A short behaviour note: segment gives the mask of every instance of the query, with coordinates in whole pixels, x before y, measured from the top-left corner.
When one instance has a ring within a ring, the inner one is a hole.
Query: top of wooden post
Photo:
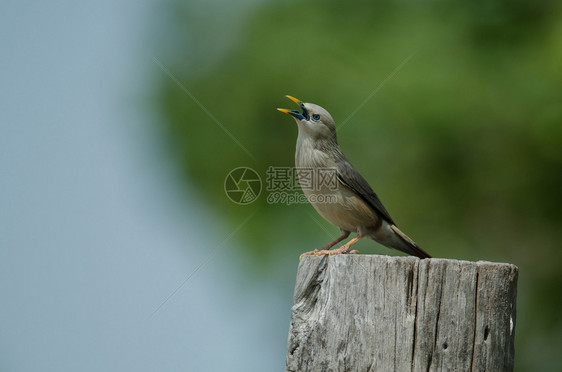
[[[396,257],[373,255],[338,255],[321,257],[305,256],[300,262],[296,281],[287,355],[287,371],[392,370],[509,370],[513,369],[516,289],[518,270],[515,265],[482,261],[474,262],[435,258],[421,260],[415,257]]]

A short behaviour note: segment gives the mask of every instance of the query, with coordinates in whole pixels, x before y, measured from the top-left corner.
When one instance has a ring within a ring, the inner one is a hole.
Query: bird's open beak
[[[287,95],[285,96],[294,102],[298,104],[302,103],[301,102],[300,100],[296,98],[289,95]]]
[[[297,104],[299,104],[303,111],[302,113],[297,110],[290,110],[279,108],[277,108],[278,111],[291,115],[297,119],[300,120],[304,119],[308,120],[309,119],[309,115],[307,110],[305,107],[303,102],[302,102],[298,99],[289,95],[285,96]]]

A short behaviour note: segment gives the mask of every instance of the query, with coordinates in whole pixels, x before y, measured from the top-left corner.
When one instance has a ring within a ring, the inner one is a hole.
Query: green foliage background
[[[169,14],[162,63],[253,156],[246,154],[167,74],[159,74],[155,90],[167,144],[185,175],[185,181],[195,185],[201,198],[234,228],[252,212],[257,211],[250,225],[239,233],[257,278],[267,276],[284,254],[296,259],[301,252],[319,247],[339,232],[320,219],[309,205],[268,205],[265,193],[252,205],[238,206],[228,200],[222,187],[229,170],[248,165],[265,178],[268,166],[293,166],[296,129],[293,120],[274,110],[278,107],[295,108],[283,95],[288,94],[325,107],[340,124],[371,94],[375,92],[339,132],[340,147],[375,189],[401,228],[435,257],[510,262],[520,267],[516,355],[517,370],[557,370],[562,363],[562,322],[558,314],[562,306],[561,244],[562,228],[562,13],[557,1],[509,1],[352,1],[275,1],[237,6],[220,2],[201,4],[168,3]],[[362,253],[396,254],[369,241],[359,243]]]

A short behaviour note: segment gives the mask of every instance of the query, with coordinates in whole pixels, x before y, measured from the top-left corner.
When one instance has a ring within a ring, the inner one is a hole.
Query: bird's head
[[[322,107],[312,103],[305,103],[291,96],[287,95],[286,97],[299,105],[303,112],[296,110],[290,110],[279,108],[276,110],[293,116],[298,126],[300,133],[304,135],[309,136],[315,139],[323,139],[336,141],[336,125],[331,115]]]

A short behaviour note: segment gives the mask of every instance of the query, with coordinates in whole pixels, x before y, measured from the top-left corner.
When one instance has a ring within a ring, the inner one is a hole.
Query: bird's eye
[[[312,116],[313,120],[318,120],[320,119],[320,115],[319,114],[315,114]]]

